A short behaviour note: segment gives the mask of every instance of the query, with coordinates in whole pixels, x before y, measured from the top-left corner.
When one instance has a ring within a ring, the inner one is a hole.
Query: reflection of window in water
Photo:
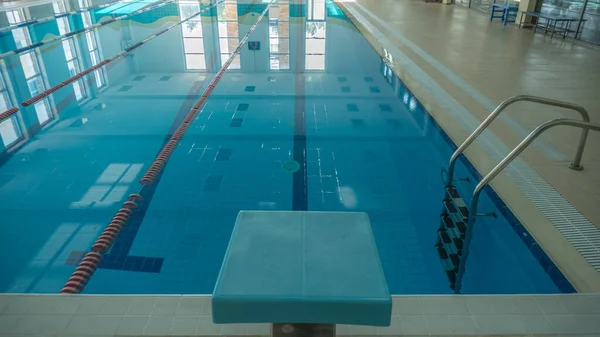
[[[22,134],[18,119],[18,112],[0,122],[0,136],[4,148],[7,149],[16,144],[22,138]],[[0,61],[0,113],[1,113],[15,106],[14,102],[14,98],[7,84],[7,80],[8,78],[4,61]]]
[[[23,69],[29,91],[32,97],[37,95],[46,90],[47,84],[43,75],[43,66],[39,61],[37,50],[31,50],[18,56]],[[50,97],[47,97],[34,104],[34,107],[40,126],[47,122],[53,117],[52,112],[52,103]],[[12,32],[17,47],[24,47],[33,43],[27,27],[13,29]],[[23,8],[7,12],[7,17],[10,25],[14,25],[21,22],[25,21],[25,13]]]
[[[282,69],[280,70],[289,69],[289,1],[280,0],[269,8],[269,29],[270,51],[270,69],[273,70]]]
[[[325,20],[325,0],[309,0],[307,6],[306,38],[305,63],[306,70],[325,70],[326,23]]]
[[[79,51],[73,37],[69,37],[62,40],[62,45],[70,75],[70,76],[74,76],[80,72],[81,72],[80,59]],[[72,83],[72,84],[76,99],[79,102],[86,98],[87,98],[87,89],[85,85],[85,81],[83,79],[79,79]],[[60,35],[68,34],[71,30],[70,24],[67,17],[61,17],[56,19]],[[53,6],[55,14],[65,13],[67,10],[65,3],[61,1],[53,3]]]
[[[83,208],[92,207],[97,208],[108,207],[122,200],[129,189],[129,185],[135,181],[137,176],[143,167],[143,164],[134,164],[114,163],[108,165],[104,170],[93,186],[90,187],[81,200],[71,203],[71,208]]]
[[[203,38],[202,25],[200,16],[196,16],[183,24],[181,26],[183,40],[186,69],[191,70],[206,70],[206,62]],[[200,11],[200,4],[196,1],[181,1],[178,3],[181,20],[188,18]]]
[[[218,31],[221,63],[222,64],[226,62],[233,51],[237,48],[239,41],[238,21],[237,2],[238,1],[228,0],[222,3],[217,6]],[[240,69],[241,67],[239,56],[236,56],[228,69]]]
[[[90,53],[91,63],[94,66],[101,62],[101,52],[98,45],[96,31],[92,30],[85,33],[85,37],[89,52]],[[106,84],[106,77],[105,70],[104,66],[94,71],[94,75],[96,83],[96,88],[103,88]],[[83,26],[87,28],[88,27],[92,26],[92,22],[90,12],[85,12],[81,13],[81,17],[83,22]],[[79,8],[86,8],[91,6],[90,0],[79,0]]]

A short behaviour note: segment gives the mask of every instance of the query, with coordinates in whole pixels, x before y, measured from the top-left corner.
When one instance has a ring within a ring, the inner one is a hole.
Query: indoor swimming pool
[[[0,292],[25,293],[58,293],[130,194],[140,194],[129,219],[82,292],[90,294],[211,294],[239,210],[355,211],[368,213],[391,294],[452,294],[435,246],[445,188],[441,173],[456,147],[389,66],[392,57],[384,50],[376,51],[332,0],[205,0],[113,1],[107,7],[88,0],[79,0],[80,8],[97,7],[51,20],[0,31],[0,113],[16,106],[20,110],[0,122],[0,266]],[[482,195],[479,211],[497,215],[477,219],[462,292],[467,294],[554,293],[576,291],[494,192],[490,188]],[[2,27],[76,10],[57,1],[0,13]],[[206,90],[212,91],[150,184],[139,183]],[[480,177],[464,157],[457,166],[456,177],[469,178],[456,184],[464,197],[470,195]],[[208,85],[247,35],[247,39],[214,88]],[[60,83],[74,76],[73,80],[49,94]],[[29,45],[53,39],[39,47],[27,49]],[[92,67],[86,76],[76,76]],[[23,106],[32,97],[40,99]],[[81,28],[84,33],[68,35]]]

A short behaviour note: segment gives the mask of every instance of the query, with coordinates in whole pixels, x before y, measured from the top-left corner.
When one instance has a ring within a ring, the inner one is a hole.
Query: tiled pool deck
[[[269,334],[269,324],[240,324],[218,325],[212,323],[210,296],[105,296],[83,295],[7,295],[0,295],[0,336],[179,336],[230,336],[234,335],[265,336]],[[600,294],[570,294],[566,295],[553,295],[441,296],[394,296],[392,324],[388,328],[338,325],[337,335],[370,336],[482,336],[486,335],[503,336],[545,336],[549,335],[572,336],[600,336]]]

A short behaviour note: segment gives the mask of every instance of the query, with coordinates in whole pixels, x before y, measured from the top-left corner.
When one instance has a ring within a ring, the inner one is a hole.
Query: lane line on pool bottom
[[[133,213],[138,204],[136,202],[142,199],[141,194],[131,194],[126,202],[122,206],[104,231],[96,241],[92,247],[92,251],[87,253],[77,267],[60,291],[62,293],[80,293],[88,282],[100,264],[102,259],[102,255],[110,250],[117,237]],[[266,7],[246,34],[240,41],[237,47],[229,57],[209,83],[207,87],[190,110],[183,122],[178,128],[159,154],[157,158],[140,181],[143,190],[145,186],[152,184],[161,173],[170,156],[190,125],[191,122],[198,114],[208,98],[234,59],[240,52],[242,47],[264,17],[275,0],[272,0]],[[180,24],[190,19],[181,20]],[[214,4],[210,8],[218,4]]]

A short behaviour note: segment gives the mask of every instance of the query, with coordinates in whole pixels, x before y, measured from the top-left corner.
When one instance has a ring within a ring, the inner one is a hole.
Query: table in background
[[[555,33],[563,33],[563,39],[571,32],[575,32],[575,40],[583,28],[583,23],[587,20],[583,19],[575,18],[563,15],[556,15],[537,12],[530,11],[522,12],[519,24],[519,28],[524,27],[533,27],[534,34],[538,28],[543,29],[545,35],[549,30],[551,33],[551,39]],[[539,20],[534,24],[528,24],[524,22],[527,16],[545,20],[545,25],[540,24]],[[577,26],[576,30],[571,30],[570,27],[571,23],[580,21],[582,22],[581,26]],[[559,28],[556,24],[560,24]]]

